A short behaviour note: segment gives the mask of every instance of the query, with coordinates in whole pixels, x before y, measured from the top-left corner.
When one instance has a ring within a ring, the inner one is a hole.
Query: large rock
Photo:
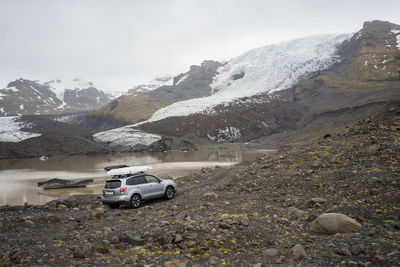
[[[71,208],[78,207],[80,203],[79,202],[77,198],[72,195],[61,195],[57,200],[57,205],[63,204],[69,208]]]
[[[164,264],[165,267],[185,267],[187,266],[186,262],[182,262],[178,260],[173,260],[175,261],[166,261]]]
[[[306,253],[303,247],[299,244],[297,244],[291,249],[289,254],[290,258],[295,259],[295,260],[303,257],[304,258],[306,257]]]
[[[313,233],[322,234],[326,234],[345,233],[350,232],[361,229],[362,225],[355,220],[343,214],[337,213],[326,213],[317,217],[312,223],[310,231]]]
[[[137,233],[133,231],[129,230],[122,233],[120,239],[123,243],[124,242],[128,243],[132,245],[136,245],[140,246],[145,244],[145,240]]]

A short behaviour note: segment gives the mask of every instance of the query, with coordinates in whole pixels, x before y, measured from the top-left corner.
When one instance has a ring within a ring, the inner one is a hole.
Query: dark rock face
[[[176,102],[190,99],[200,97],[207,96],[211,94],[211,89],[210,85],[212,82],[217,70],[222,64],[218,62],[214,61],[205,61],[199,66],[194,65],[190,67],[190,71],[186,73],[178,75],[174,79],[174,85],[170,86],[163,86],[153,91],[149,92],[149,95],[154,98],[170,104]]]
[[[90,87],[86,89],[77,89],[73,90],[67,89],[64,94],[64,100],[66,104],[83,109],[93,109],[98,108],[106,104],[111,100],[110,97],[103,92],[93,87]]]

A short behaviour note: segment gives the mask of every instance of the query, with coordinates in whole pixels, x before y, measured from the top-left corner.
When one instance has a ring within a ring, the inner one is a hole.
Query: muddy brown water
[[[176,178],[199,171],[202,167],[229,166],[244,161],[253,160],[262,155],[273,153],[275,150],[245,149],[204,149],[196,151],[172,151],[161,153],[147,153],[149,152],[121,154],[50,157],[47,161],[42,161],[37,158],[0,160],[0,205],[23,205],[24,203],[35,204],[43,204],[63,194],[100,194],[107,178],[104,168],[106,166],[124,164],[131,166],[144,165],[149,165],[153,167],[151,173],[161,176],[165,174]],[[43,181],[54,178],[73,180],[85,178],[93,178],[95,182],[84,188],[80,188],[45,190],[38,188],[37,182]]]

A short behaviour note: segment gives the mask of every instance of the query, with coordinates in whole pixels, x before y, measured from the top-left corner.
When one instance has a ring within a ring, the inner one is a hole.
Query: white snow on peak
[[[231,102],[239,98],[247,97],[265,93],[270,93],[289,88],[301,79],[317,71],[328,68],[340,60],[336,55],[337,46],[345,40],[351,38],[352,34],[337,35],[325,34],[323,35],[311,36],[277,44],[269,45],[251,50],[233,59],[223,66],[218,69],[218,73],[211,85],[213,92],[211,96],[178,102],[163,108],[154,113],[150,119],[142,123],[157,121],[168,117],[181,116],[185,116],[196,113],[208,112],[217,105]]]
[[[40,136],[41,134],[26,132],[20,130],[23,128],[27,128],[31,127],[31,125],[18,121],[20,117],[16,116],[12,116],[14,117],[0,117],[0,125],[2,125],[0,129],[0,142],[19,142],[26,139]]]
[[[392,33],[396,35],[397,44],[396,46],[399,50],[400,48],[400,30],[396,29],[391,30]]]
[[[160,76],[155,78],[147,83],[138,85],[139,84],[125,86],[126,90],[126,91],[130,89],[136,89],[136,93],[141,93],[151,91],[156,89],[162,86],[169,86],[173,85],[173,80],[175,75],[167,75],[163,76]]]

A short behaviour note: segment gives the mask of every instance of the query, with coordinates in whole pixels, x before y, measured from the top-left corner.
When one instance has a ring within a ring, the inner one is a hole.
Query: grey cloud
[[[81,77],[119,89],[121,85],[143,82],[163,73],[175,73],[187,70],[191,64],[198,64],[204,59],[227,60],[255,47],[303,36],[327,32],[344,33],[359,30],[364,20],[381,19],[399,23],[400,5],[399,1],[323,0],[274,1],[248,0],[149,0],[145,1],[101,0],[1,0],[0,7],[2,14],[0,18],[0,87],[4,87],[6,82],[21,77],[44,80],[48,79]]]

